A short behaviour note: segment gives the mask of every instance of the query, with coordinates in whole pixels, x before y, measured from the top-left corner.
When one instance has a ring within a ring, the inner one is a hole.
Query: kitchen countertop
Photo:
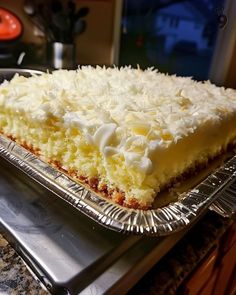
[[[172,249],[152,270],[147,273],[144,277],[130,292],[130,294],[152,294],[153,290],[155,290],[155,294],[175,294],[176,289],[196,266],[197,264],[218,240],[232,223],[232,220],[223,218],[212,212],[208,212],[204,218]],[[45,295],[49,294],[30,272],[23,261],[2,235],[0,233],[0,294],[13,294],[15,295],[20,294]]]
[[[45,295],[49,294],[41,285],[32,275],[21,258],[18,255],[5,238],[0,234],[0,294],[7,294],[15,295],[19,294],[24,295]]]

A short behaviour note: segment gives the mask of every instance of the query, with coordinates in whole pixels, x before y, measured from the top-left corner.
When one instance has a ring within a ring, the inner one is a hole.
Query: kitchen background
[[[31,66],[39,68],[46,65],[47,67],[46,52],[46,40],[45,36],[39,28],[41,23],[48,26],[52,24],[55,19],[55,15],[60,13],[58,3],[63,3],[65,12],[68,12],[68,2],[76,4],[77,11],[82,7],[87,7],[89,10],[87,15],[83,18],[86,22],[86,26],[85,30],[82,34],[75,36],[76,50],[76,64],[103,64],[108,65],[114,62],[115,59],[113,47],[116,41],[115,38],[116,32],[114,25],[116,18],[115,13],[119,12],[118,1],[112,0],[111,1],[101,0],[69,1],[50,1],[0,0],[0,7],[5,8],[11,11],[21,20],[23,27],[23,34],[13,42],[1,40],[1,22],[0,25],[0,50],[3,50],[3,47],[11,47],[14,52],[14,57],[12,61],[9,61],[9,65],[13,66],[21,52],[26,53],[21,66]],[[8,66],[4,60],[0,55],[0,66]],[[27,15],[26,11],[31,12],[31,5],[36,12],[28,13],[32,15]],[[51,10],[50,19],[44,16]],[[66,26],[66,20],[62,19],[62,26]],[[59,22],[61,21],[59,17]]]
[[[187,76],[192,76],[200,81],[210,78],[215,84],[236,87],[236,83],[234,75],[236,50],[236,27],[235,16],[236,10],[234,0],[191,0],[187,1],[181,0],[138,0],[73,0],[52,0],[48,1],[38,0],[0,0],[0,7],[5,8],[12,12],[20,19],[23,29],[22,35],[13,41],[4,40],[4,27],[7,21],[0,13],[0,67],[12,67],[17,66],[42,69],[66,67],[72,68],[82,64],[101,65],[131,65],[135,67],[138,63],[141,68],[153,66],[164,72]],[[59,41],[63,43],[75,43],[75,57],[74,64],[57,65],[53,60],[64,54],[64,58],[73,59],[73,51],[71,54],[69,48],[53,48],[52,41]],[[69,28],[75,28],[76,33],[73,40],[65,40],[71,31],[66,29],[69,20]],[[78,23],[71,24],[71,8],[80,19]],[[54,25],[54,30],[61,31],[64,37],[58,36],[51,38],[50,31]],[[6,57],[6,47],[11,56]],[[69,18],[65,18],[68,13]]]

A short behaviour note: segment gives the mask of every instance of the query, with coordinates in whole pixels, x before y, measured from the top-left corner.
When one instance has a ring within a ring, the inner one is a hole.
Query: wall
[[[224,86],[234,88],[236,89],[236,42],[235,42],[233,51],[228,72],[227,72],[225,81]]]

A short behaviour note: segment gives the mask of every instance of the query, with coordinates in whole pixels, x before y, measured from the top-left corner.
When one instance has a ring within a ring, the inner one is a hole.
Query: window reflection
[[[202,80],[207,79],[218,30],[223,29],[226,24],[227,20],[224,10],[224,0],[201,0],[185,1],[151,0],[147,1],[143,0],[124,0],[123,10],[122,25],[121,47],[120,52],[120,65],[125,65],[130,64],[135,67],[138,63],[143,68],[150,66],[154,66],[161,71],[186,76],[192,76],[196,79]]]

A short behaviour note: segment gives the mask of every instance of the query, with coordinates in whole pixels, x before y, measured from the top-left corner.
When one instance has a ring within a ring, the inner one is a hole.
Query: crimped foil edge
[[[110,229],[120,232],[156,236],[164,236],[179,231],[187,226],[195,220],[210,206],[214,211],[214,206],[212,204],[219,195],[223,188],[235,180],[236,170],[236,156],[232,157],[227,163],[210,175],[203,181],[193,189],[188,192],[184,198],[178,201],[161,208],[148,210],[146,211],[122,207],[114,203],[99,196],[60,171],[46,163],[30,152],[5,136],[0,135],[0,155],[12,164],[65,201],[100,224]]]

